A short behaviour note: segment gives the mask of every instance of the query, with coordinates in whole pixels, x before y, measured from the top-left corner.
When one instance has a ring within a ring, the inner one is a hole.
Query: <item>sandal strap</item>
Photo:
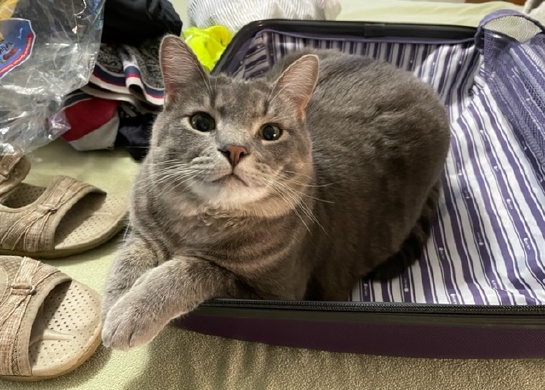
[[[9,177],[11,172],[23,156],[20,152],[7,155],[0,155],[0,183],[7,181]]]
[[[9,376],[28,376],[32,375],[29,357],[29,342],[31,330],[39,307],[45,298],[56,285],[71,279],[56,268],[29,258],[22,258],[13,257],[14,261],[20,261],[19,267],[13,278],[8,278],[6,287],[7,291],[0,298],[1,309],[0,314],[0,375]],[[32,316],[30,320],[27,316]]]
[[[30,162],[20,149],[15,149],[13,153],[0,155],[0,199],[5,196],[23,180],[27,175],[30,169]]]
[[[11,219],[9,227],[0,238],[0,244],[3,249],[28,253],[53,250],[55,245],[55,232],[62,219],[71,208],[80,200],[91,192],[105,193],[99,189],[91,185],[67,176],[57,176],[38,199],[34,202],[33,207],[26,207],[17,212],[9,213],[6,217]]]

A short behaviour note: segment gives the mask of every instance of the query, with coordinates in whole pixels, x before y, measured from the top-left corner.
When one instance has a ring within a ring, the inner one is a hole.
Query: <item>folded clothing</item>
[[[97,98],[87,95],[81,93],[81,96],[64,109],[65,116],[71,128],[61,137],[68,142],[77,150],[83,151],[107,149],[113,148],[119,125],[119,118],[117,112],[118,102],[113,100],[108,100]]]
[[[89,79],[89,83],[81,88],[85,94],[99,98],[120,101],[128,103],[135,107],[139,112],[157,112],[162,109],[163,101],[163,86],[161,72],[158,60],[158,52],[160,44],[160,39],[149,39],[137,46],[116,44],[101,44],[95,67]]]
[[[87,84],[80,89],[69,94],[64,101],[64,111],[71,128],[63,137],[68,142],[77,150],[91,150],[110,149],[116,144],[119,133],[122,129],[121,142],[137,160],[146,154],[149,141],[148,130],[156,113],[162,110],[164,93],[161,72],[158,60],[160,39],[147,39],[138,46],[119,44],[102,44],[98,53],[96,64]],[[119,116],[123,112],[123,121]],[[125,115],[126,111],[131,115]]]

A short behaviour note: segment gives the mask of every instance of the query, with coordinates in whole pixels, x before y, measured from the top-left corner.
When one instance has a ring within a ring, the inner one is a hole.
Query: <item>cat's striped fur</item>
[[[161,48],[161,58],[167,101],[154,126],[150,151],[135,182],[132,195],[131,228],[107,279],[104,301],[104,344],[124,349],[150,341],[171,319],[189,312],[204,301],[216,297],[345,300],[357,279],[373,271],[400,270],[415,258],[406,254],[422,245],[437,204],[438,180],[446,157],[450,136],[446,113],[432,89],[408,73],[378,61],[331,52],[287,56],[263,79],[251,81],[235,80],[225,76],[207,76],[190,50],[176,37],[165,37]],[[283,131],[278,140],[264,141],[261,130],[270,122]],[[215,120],[214,124],[201,116],[207,113]],[[234,164],[232,144],[238,150]]]

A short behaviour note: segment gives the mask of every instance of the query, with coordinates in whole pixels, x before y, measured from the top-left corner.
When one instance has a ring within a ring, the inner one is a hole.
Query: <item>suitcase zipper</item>
[[[302,310],[306,311],[349,312],[370,312],[416,314],[418,313],[437,314],[461,314],[504,315],[514,314],[521,315],[545,315],[545,305],[492,305],[488,306],[480,305],[419,304],[415,303],[391,303],[367,302],[291,301],[245,300],[232,299],[217,299],[204,303],[202,307],[258,309],[267,310]]]

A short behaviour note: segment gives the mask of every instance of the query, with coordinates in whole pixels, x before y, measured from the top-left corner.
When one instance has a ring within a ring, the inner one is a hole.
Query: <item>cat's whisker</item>
[[[201,168],[196,168],[190,164],[183,164],[174,162],[170,162],[172,163],[157,165],[155,167],[155,173],[158,175],[169,172],[185,173],[183,172],[193,171]]]
[[[312,210],[306,203],[302,197],[303,193],[298,193],[293,189],[280,181],[276,181],[276,185],[279,185],[289,196],[293,198],[301,209],[307,216],[310,219],[319,226],[325,233],[326,231],[324,228],[319,222],[313,213]]]
[[[296,193],[289,187],[282,183],[277,181],[272,184],[284,192],[281,192],[286,196],[293,200],[293,204],[298,207],[300,207],[304,214],[311,220],[321,226],[309,207],[300,196]]]
[[[302,208],[301,209],[304,215],[312,221],[312,217],[311,217],[306,209],[301,207],[301,203],[296,200],[297,199],[292,196],[288,195],[284,192],[283,191],[282,195],[286,198],[292,199],[291,203],[292,209],[298,216],[309,232],[310,232],[310,229],[308,225],[305,221],[302,215],[299,213],[298,208]]]
[[[312,199],[318,201],[326,203],[334,204],[334,201],[327,200],[316,197],[305,192],[296,190],[293,186],[293,184],[300,186],[304,188],[312,188],[323,187],[319,186],[310,185],[303,183],[290,179],[288,179],[279,175],[278,177],[278,181],[285,185],[292,191],[296,193],[300,196]]]
[[[297,171],[283,170],[284,173],[286,173],[301,176],[309,179],[310,180],[314,180],[316,179],[312,176],[307,175]],[[302,163],[305,165],[309,165],[313,166],[315,164],[311,163]],[[333,184],[335,183],[331,183],[322,185],[323,186],[328,186]]]
[[[194,176],[190,177],[189,177],[184,180],[179,182],[175,182],[169,183],[169,187],[165,188],[161,194],[161,196],[165,196],[170,194],[175,190],[181,186],[189,182],[194,179]]]
[[[276,187],[273,182],[272,188],[279,196],[288,206],[290,209],[294,211],[297,216],[301,221],[309,233],[311,232],[310,228],[306,222],[305,221],[302,215],[298,212],[296,203],[295,205],[292,199],[291,201],[288,197],[287,197],[285,193],[281,191],[281,189]]]
[[[309,180],[313,180],[314,178],[313,176],[307,175],[300,172],[299,171],[283,170],[283,172],[288,173],[294,174],[308,178]],[[312,165],[311,163],[310,165]]]
[[[144,188],[148,189],[156,186],[160,186],[171,181],[175,180],[194,174],[194,171],[167,170],[163,170],[151,176],[151,180],[139,180],[138,185]]]
[[[142,180],[137,183],[140,187],[147,190],[147,189],[151,189],[151,188],[160,186],[166,182],[168,183],[170,181],[175,179],[177,175],[173,173],[165,173],[156,176],[152,176],[151,180]]]
[[[168,160],[165,160],[157,162],[150,162],[147,164],[155,166],[161,166],[165,165],[170,167],[173,164],[177,164],[177,166],[189,166],[192,164],[188,163],[183,163],[176,159],[172,159]]]
[[[331,184],[317,185],[305,183],[289,178],[279,175],[278,178],[284,182],[294,184],[301,187],[308,188],[321,188],[329,186]]]
[[[299,192],[295,190],[292,190],[294,194],[296,194],[300,197],[302,198],[303,197],[311,199],[315,201],[320,202],[331,204],[335,204],[335,202],[333,201],[328,200],[320,198],[315,197],[311,195],[307,194],[303,192]]]
[[[202,172],[200,171],[202,170],[187,170],[189,171],[184,171],[182,172],[178,171],[174,172],[170,172],[169,174],[164,176],[160,179],[155,182],[158,184],[162,184],[166,181],[171,180],[171,182],[178,182],[185,179],[189,177],[192,177]]]
[[[201,168],[196,168],[186,164],[180,164],[170,163],[172,164],[165,166],[167,167],[159,167],[159,170],[155,173],[157,174],[161,174],[167,172],[176,172],[181,173],[198,170]]]
[[[185,177],[194,174],[199,171],[192,170],[188,171],[171,170],[173,171],[167,172],[163,172],[163,174],[159,176],[155,181],[154,179],[154,184],[161,184],[169,180],[174,179],[174,180],[181,177]]]
[[[202,172],[197,170],[192,174],[188,174],[183,176],[179,176],[175,178],[176,179],[167,184],[163,190],[163,191],[158,194],[157,195],[161,197],[168,195],[177,188],[178,188],[183,185],[190,182],[195,179],[197,175]]]
[[[271,89],[268,96],[267,97],[266,102],[267,100],[270,104],[271,100],[272,102],[271,97],[275,90],[274,86],[272,89],[271,87]]]
[[[176,167],[169,167],[155,172],[152,176],[151,180],[141,181],[138,182],[138,185],[147,190],[153,187],[157,187],[165,184],[166,182],[168,187],[172,183],[176,183],[188,177],[198,174],[200,170],[194,168],[181,170]]]
[[[307,175],[297,171],[283,170],[282,173],[292,174],[295,175],[303,177],[308,179],[311,181],[313,181],[315,178],[313,176]]]
[[[180,177],[178,178],[173,180],[163,185],[161,189],[162,193],[169,193],[174,189],[185,182],[185,180],[189,179],[191,177]]]
[[[126,226],[123,234],[122,241],[125,241],[128,235],[132,228],[132,226],[130,222],[130,219],[127,219]]]

